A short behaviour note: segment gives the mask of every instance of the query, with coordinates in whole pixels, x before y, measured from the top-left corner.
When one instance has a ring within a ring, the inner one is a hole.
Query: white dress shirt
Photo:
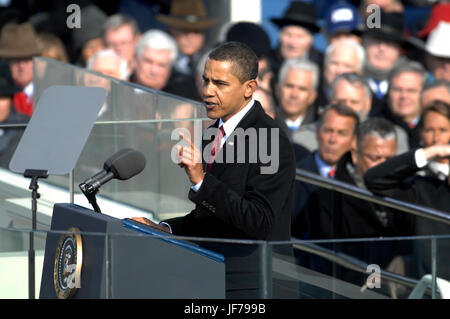
[[[224,123],[221,117],[219,120],[219,129],[222,125],[223,126],[225,133],[221,141],[221,146],[219,147],[222,147],[226,141],[227,137],[230,136],[235,129],[239,123],[250,110],[253,107],[254,103],[254,99],[252,98],[250,102],[242,109],[237,113],[230,118],[225,122]],[[196,192],[199,190],[202,184],[203,180],[198,183],[198,184],[191,186],[191,189]]]

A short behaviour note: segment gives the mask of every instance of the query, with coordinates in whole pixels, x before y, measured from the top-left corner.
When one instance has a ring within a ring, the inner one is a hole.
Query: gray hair
[[[139,41],[136,46],[136,56],[139,56],[144,50],[148,48],[160,50],[167,50],[171,52],[171,63],[173,64],[177,58],[178,54],[178,48],[176,43],[174,39],[167,33],[163,31],[156,29],[152,29],[145,32]]]
[[[362,45],[359,44],[354,41],[348,40],[339,40],[329,45],[326,49],[324,57],[324,64],[327,65],[331,56],[335,49],[336,49],[341,46],[345,46],[352,47],[355,51],[357,55],[358,59],[358,67],[361,71],[362,70],[366,60],[366,56],[365,51]]]
[[[365,137],[369,135],[378,137],[384,140],[388,140],[393,139],[397,140],[397,134],[394,125],[389,121],[383,118],[374,117],[366,120],[359,125],[357,132],[357,145],[358,153],[362,154],[361,153],[362,149],[362,144]]]
[[[123,14],[116,14],[107,18],[105,22],[103,23],[102,28],[102,32],[103,38],[107,30],[115,30],[125,25],[129,25],[132,29],[133,30],[133,34],[136,35],[140,33],[138,25],[136,19],[130,16]]]
[[[126,60],[124,59],[113,50],[111,49],[106,49],[97,52],[89,58],[86,68],[90,70],[93,70],[94,62],[95,64],[96,59],[106,56],[110,56],[114,57],[118,59],[120,63],[119,66],[119,73],[120,79],[121,79],[125,80],[128,76],[128,64]]]
[[[392,69],[392,70],[389,75],[389,84],[391,84],[394,77],[395,77],[403,73],[409,72],[419,74],[421,78],[422,89],[424,87],[427,81],[428,77],[427,73],[424,67],[418,62],[414,61],[407,60],[405,61],[400,63]],[[391,87],[391,85],[388,86]]]
[[[372,92],[366,78],[359,74],[355,73],[344,73],[339,75],[338,75],[333,81],[331,85],[331,95],[333,96],[337,85],[340,80],[343,79],[345,80],[354,86],[359,85],[363,87],[365,91],[366,96],[370,98],[372,97]]]
[[[278,76],[279,74],[278,82],[281,86],[284,82],[287,74],[290,69],[295,69],[302,70],[306,72],[311,72],[312,76],[313,88],[316,90],[318,86],[319,76],[319,69],[317,64],[307,59],[302,58],[298,59],[294,58],[292,59],[288,59],[284,61],[281,67]]]

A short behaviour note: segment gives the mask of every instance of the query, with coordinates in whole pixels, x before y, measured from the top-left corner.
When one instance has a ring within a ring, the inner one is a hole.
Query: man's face
[[[32,81],[33,77],[33,63],[31,58],[26,59],[12,59],[9,61],[9,65],[11,73],[12,78],[15,84],[21,88],[26,87]]]
[[[428,89],[422,92],[421,99],[421,105],[422,109],[431,104],[431,102],[435,101],[436,100],[442,101],[448,104],[450,104],[450,93],[446,87],[444,86],[441,86],[429,89]]]
[[[324,71],[324,78],[329,86],[337,76],[344,73],[354,72],[355,73],[361,73],[360,62],[356,52],[356,49],[350,46],[346,45],[338,45],[331,54],[325,66]]]
[[[401,52],[401,46],[394,42],[382,40],[370,37],[366,37],[363,42],[366,50],[368,62],[376,69],[381,70],[388,70],[392,68],[399,57]]]
[[[352,109],[359,115],[360,119],[365,119],[369,112],[371,108],[371,99],[366,93],[365,88],[361,85],[356,84],[352,84],[344,79],[340,79],[337,83],[333,92],[332,97],[332,104],[342,104],[347,106]]]
[[[191,56],[198,52],[202,48],[204,44],[205,36],[203,31],[194,31],[172,28],[171,33],[174,37],[180,51],[183,55]]]
[[[136,59],[136,76],[139,84],[141,84],[157,90],[163,89],[166,85],[169,79],[171,71],[171,52],[168,50],[164,50],[149,48],[145,48],[142,52]]]
[[[95,71],[111,77],[120,78],[120,62],[119,58],[112,56],[100,56],[102,57],[97,57],[94,62],[92,67],[93,71]]]
[[[248,102],[256,88],[256,80],[251,80],[241,83],[239,78],[232,73],[232,63],[228,61],[219,61],[208,58],[203,75],[203,97],[208,117],[212,119],[222,118],[224,122],[240,111]]]
[[[375,166],[379,164],[396,155],[397,146],[395,138],[385,139],[378,136],[372,135],[367,135],[363,137],[361,145],[361,150],[352,150],[352,157],[355,164],[357,174],[362,177],[366,171]]]
[[[316,97],[316,91],[313,86],[313,76],[312,72],[308,72],[300,69],[289,69],[286,74],[284,81],[278,89],[278,95],[281,107],[286,116],[294,120],[305,113],[310,105],[313,103]]]
[[[423,125],[421,135],[425,148],[433,145],[444,145],[450,143],[450,122],[448,118],[441,114],[436,112],[429,111],[423,120]]]
[[[312,36],[310,32],[304,28],[297,26],[291,25],[283,28],[280,33],[280,51],[283,58],[285,59],[302,57],[306,52],[308,52],[312,44]]]
[[[116,29],[110,29],[105,32],[104,36],[104,40],[107,48],[109,48],[113,50],[123,58],[130,63],[134,59],[135,49],[136,44],[139,38],[138,36],[134,34],[132,27],[129,25],[124,25]]]
[[[318,128],[316,132],[319,146],[319,154],[323,161],[330,165],[335,165],[343,154],[350,150],[354,137],[355,121],[353,117],[339,115],[335,110],[331,110],[325,113],[325,117],[322,126]]]
[[[427,55],[427,64],[432,73],[436,80],[437,79],[443,79],[449,81],[450,81],[450,58],[446,58],[436,57],[429,55]]]
[[[412,122],[421,113],[420,100],[420,96],[422,88],[422,80],[419,74],[411,72],[403,72],[394,77],[391,82],[388,96],[389,104],[393,113],[399,116],[407,123]]]

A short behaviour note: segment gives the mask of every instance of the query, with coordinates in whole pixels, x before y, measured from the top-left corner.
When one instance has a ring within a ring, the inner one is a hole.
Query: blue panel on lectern
[[[161,240],[165,241],[192,251],[209,258],[219,262],[223,263],[225,259],[223,255],[200,247],[192,243],[180,240],[175,239],[162,232],[155,229],[151,227],[134,221],[129,219],[126,219],[122,221],[123,226],[140,232],[154,236]]]

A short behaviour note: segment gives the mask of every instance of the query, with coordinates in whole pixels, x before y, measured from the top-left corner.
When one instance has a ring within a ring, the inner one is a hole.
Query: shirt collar
[[[285,122],[287,126],[291,129],[298,129],[302,123],[304,118],[304,116],[299,116],[295,121],[289,120],[291,119],[286,119]]]
[[[252,107],[254,104],[254,99],[252,98],[248,104],[242,109],[237,113],[230,118],[225,122],[223,122],[222,118],[220,118],[218,127],[223,126],[225,132],[225,136],[229,136],[232,133],[239,123],[244,117]]]
[[[320,157],[319,153],[317,152],[314,153],[314,158],[318,168],[319,172],[322,177],[328,177],[328,174],[333,167],[324,162]]]

